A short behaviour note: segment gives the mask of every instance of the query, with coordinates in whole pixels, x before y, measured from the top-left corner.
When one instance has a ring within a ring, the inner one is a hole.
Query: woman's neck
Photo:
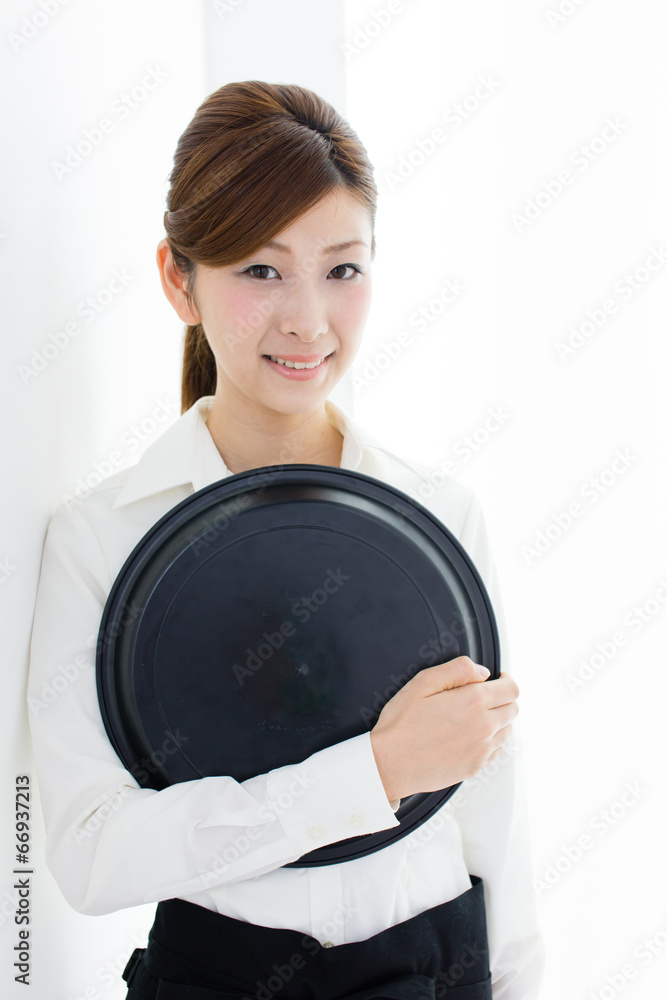
[[[251,469],[274,465],[301,463],[308,464],[320,464],[340,467],[344,436],[329,422],[324,405],[319,412],[307,414],[280,414],[261,416],[230,414],[216,395],[206,417],[207,427],[230,473],[235,474]]]

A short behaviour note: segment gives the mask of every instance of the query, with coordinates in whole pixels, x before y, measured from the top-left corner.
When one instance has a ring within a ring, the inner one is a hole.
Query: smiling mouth
[[[330,357],[333,352],[330,354],[320,357],[316,360],[307,362],[303,361],[293,361],[288,359],[284,359],[279,356],[263,355],[263,357],[267,358],[275,363],[281,364],[282,366],[298,370],[313,369],[318,367]]]

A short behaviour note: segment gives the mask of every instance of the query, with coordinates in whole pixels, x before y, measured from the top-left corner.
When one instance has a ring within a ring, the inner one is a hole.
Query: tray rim
[[[332,487],[387,504],[394,498],[391,504],[395,512],[423,530],[418,518],[425,519],[432,540],[437,544],[433,534],[445,537],[472,576],[486,613],[493,651],[490,680],[500,675],[500,640],[496,617],[486,586],[471,556],[449,528],[423,504],[397,487],[364,473],[339,467],[305,463],[266,466],[223,477],[190,494],[169,509],[145,532],[126,557],[109,590],[99,625],[96,647],[96,685],[98,702],[106,733],[122,765],[128,770],[111,722],[107,701],[110,693],[109,678],[103,676],[105,662],[112,653],[105,654],[106,647],[115,648],[117,636],[105,639],[110,620],[114,620],[119,604],[123,606],[152,557],[155,539],[168,527],[164,541],[209,507],[270,485]],[[401,822],[401,832],[388,837],[386,843],[365,850],[353,849],[355,845],[387,833],[364,834],[318,848],[282,867],[306,867],[352,860],[394,843],[420,826],[442,806],[460,786],[461,782],[437,792],[419,793],[415,796],[433,806],[421,810],[419,822]],[[114,692],[109,700],[118,705]]]

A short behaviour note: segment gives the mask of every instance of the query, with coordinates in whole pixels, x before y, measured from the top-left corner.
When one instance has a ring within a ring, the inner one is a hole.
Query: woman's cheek
[[[225,324],[234,334],[232,339],[236,346],[240,346],[258,336],[271,308],[269,303],[264,302],[266,297],[249,289],[236,291],[233,295],[225,298],[224,311]]]
[[[371,294],[370,281],[351,290],[339,307],[336,318],[342,329],[359,334],[362,330],[370,309],[371,301]]]

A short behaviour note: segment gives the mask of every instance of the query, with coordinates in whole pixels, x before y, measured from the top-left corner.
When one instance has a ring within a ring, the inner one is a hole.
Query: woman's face
[[[198,265],[192,290],[195,305],[193,321],[202,323],[217,364],[217,389],[229,405],[239,402],[238,393],[260,406],[285,413],[310,412],[319,407],[352,363],[358,349],[371,300],[370,250],[372,233],[368,209],[346,191],[337,188],[279,234],[274,242],[235,265],[214,268]],[[324,361],[312,369],[295,370],[270,360],[271,356],[286,360]],[[336,250],[335,244],[350,244]]]

